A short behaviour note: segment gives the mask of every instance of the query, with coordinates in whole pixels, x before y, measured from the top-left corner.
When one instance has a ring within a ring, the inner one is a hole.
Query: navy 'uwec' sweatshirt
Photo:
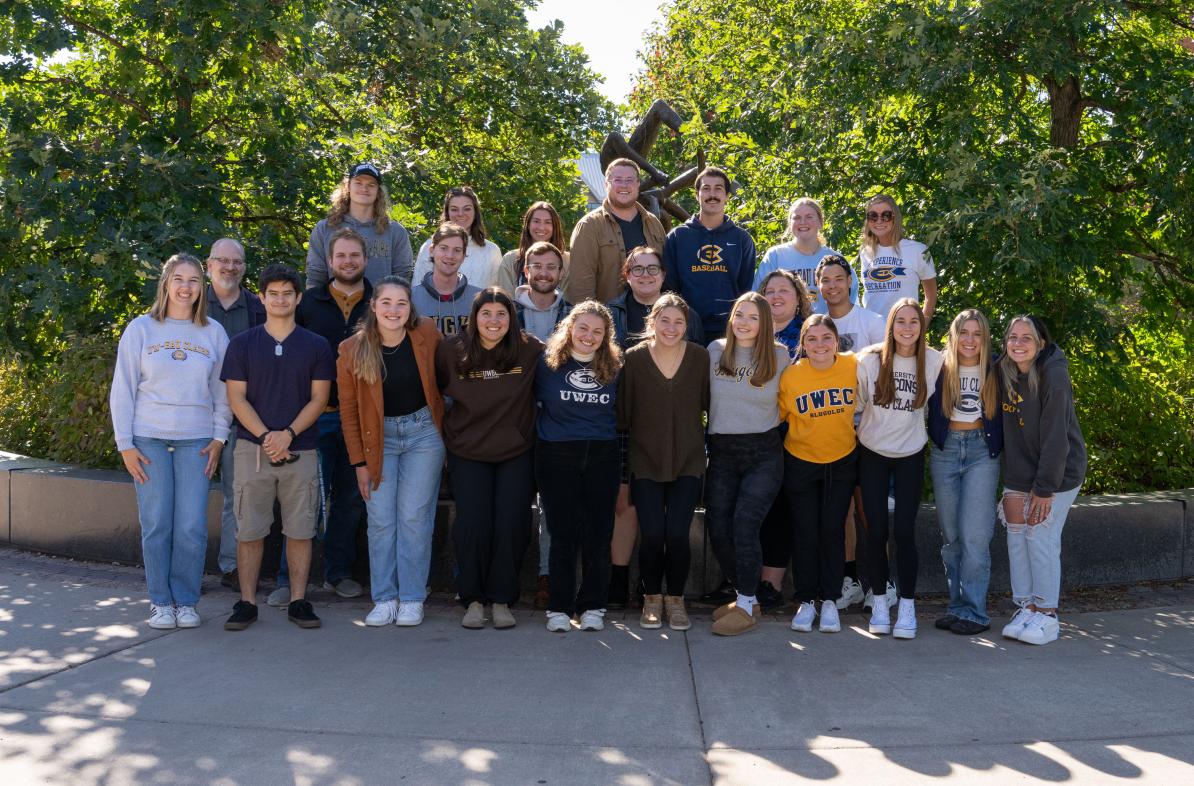
[[[751,288],[756,265],[756,248],[751,236],[727,217],[718,228],[710,230],[700,223],[698,215],[693,215],[687,222],[675,228],[667,235],[663,252],[665,275],[664,290],[678,292],[701,319],[706,340],[712,340],[724,335],[730,309],[735,299]]]

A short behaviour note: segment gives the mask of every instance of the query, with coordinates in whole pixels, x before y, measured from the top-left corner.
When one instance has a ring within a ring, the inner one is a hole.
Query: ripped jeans
[[[1058,607],[1061,578],[1061,535],[1069,510],[1079,493],[1079,488],[1054,493],[1050,515],[1041,523],[1034,525],[1009,523],[1004,510],[1004,500],[1010,496],[1022,496],[1027,499],[1027,494],[1005,488],[998,507],[999,520],[1006,526],[1011,585],[1014,603],[1022,607],[1031,604],[1039,608],[1054,609]]]

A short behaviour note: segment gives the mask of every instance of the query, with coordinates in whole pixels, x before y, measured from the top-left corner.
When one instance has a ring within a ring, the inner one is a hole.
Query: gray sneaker
[[[268,595],[266,602],[268,606],[283,608],[288,606],[290,602],[290,590],[289,586],[280,586]]]
[[[363,593],[363,587],[357,582],[350,578],[344,578],[334,582],[324,582],[323,589],[333,590],[338,597],[349,599],[360,597]]]

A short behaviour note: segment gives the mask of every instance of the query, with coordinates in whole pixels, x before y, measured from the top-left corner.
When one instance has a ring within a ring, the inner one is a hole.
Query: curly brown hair
[[[607,307],[593,299],[586,299],[577,305],[558,323],[546,342],[544,359],[549,368],[559,371],[570,359],[573,348],[571,338],[572,327],[579,317],[586,315],[596,316],[602,320],[605,330],[602,343],[589,367],[598,382],[604,385],[611,383],[617,376],[623,364],[622,352],[614,340],[612,316]]]

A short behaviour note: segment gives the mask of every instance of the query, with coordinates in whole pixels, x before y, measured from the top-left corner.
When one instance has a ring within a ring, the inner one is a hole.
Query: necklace
[[[381,351],[384,356],[391,356],[395,354],[399,351],[401,347],[401,343],[396,346],[388,348],[382,344]]]
[[[276,357],[281,357],[283,354],[283,347],[282,342],[278,341],[274,339],[276,343],[274,353]]]

